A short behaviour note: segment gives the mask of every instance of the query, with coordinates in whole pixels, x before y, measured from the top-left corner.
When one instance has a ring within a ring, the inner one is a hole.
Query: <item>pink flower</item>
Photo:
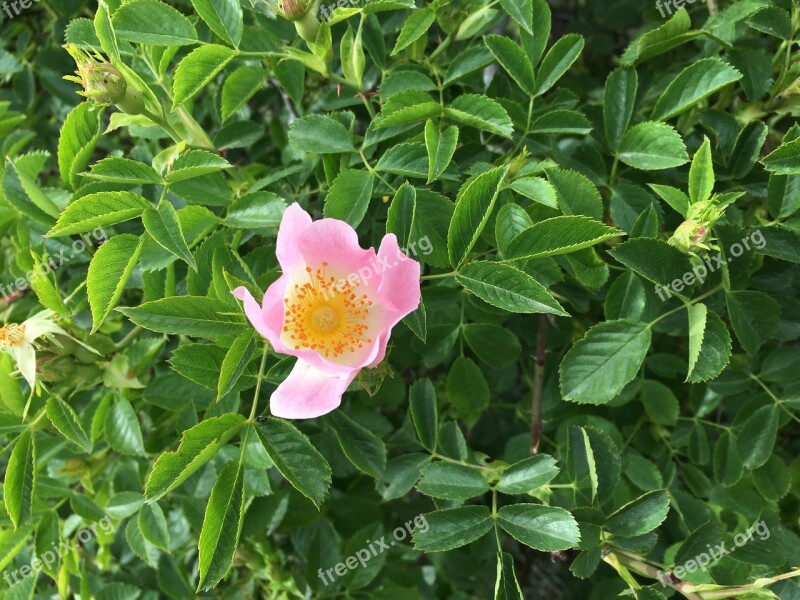
[[[244,286],[233,290],[233,295],[244,302],[245,313],[257,331],[270,342],[275,351],[298,357],[292,372],[270,397],[271,414],[285,418],[312,418],[328,413],[339,406],[342,395],[360,370],[377,366],[384,358],[392,328],[404,317],[416,309],[420,301],[420,265],[401,251],[394,233],[385,235],[378,251],[360,248],[356,231],[344,221],[327,218],[312,222],[311,217],[296,202],[285,211],[278,233],[276,254],[284,274],[266,290],[261,307]]]

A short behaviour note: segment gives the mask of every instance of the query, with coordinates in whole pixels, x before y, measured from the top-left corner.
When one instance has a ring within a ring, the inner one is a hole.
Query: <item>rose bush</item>
[[[337,2],[238,0],[51,0],[5,4],[0,65],[0,233],[0,466],[3,470],[0,553],[5,598],[579,598],[797,599],[800,546],[800,266],[799,4],[797,0],[725,0],[669,4],[630,0],[374,0]]]

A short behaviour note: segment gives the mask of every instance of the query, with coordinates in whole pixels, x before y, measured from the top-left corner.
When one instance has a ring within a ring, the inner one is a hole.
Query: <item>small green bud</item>
[[[77,92],[96,104],[105,105],[114,104],[123,112],[131,114],[140,114],[144,108],[144,99],[142,93],[128,85],[122,73],[112,64],[106,61],[99,55],[91,56],[74,44],[69,44],[64,47],[75,61],[77,68],[74,76],[66,76],[65,79],[78,83],[83,87],[83,91]]]

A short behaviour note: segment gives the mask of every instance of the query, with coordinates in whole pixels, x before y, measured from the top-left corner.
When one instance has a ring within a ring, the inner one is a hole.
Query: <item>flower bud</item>
[[[68,44],[65,48],[75,61],[77,68],[74,76],[66,76],[65,79],[78,83],[83,87],[83,91],[77,93],[97,104],[104,105],[114,104],[122,111],[131,114],[140,114],[144,108],[144,102],[141,92],[129,86],[121,72],[112,64],[106,61],[99,55],[92,57],[74,44]]]
[[[686,219],[675,231],[668,241],[669,244],[674,246],[683,252],[688,253],[700,250],[709,250],[707,243],[710,237],[712,226],[724,215],[724,208],[718,207],[716,197],[705,201],[695,203],[690,206]]]
[[[313,0],[282,0],[279,4],[282,16],[291,21],[297,21],[303,19],[309,11],[310,8],[313,3]]]

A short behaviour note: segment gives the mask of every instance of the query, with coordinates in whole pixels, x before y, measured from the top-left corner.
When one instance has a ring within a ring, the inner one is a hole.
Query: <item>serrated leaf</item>
[[[198,590],[207,590],[212,588],[224,578],[231,566],[241,532],[244,515],[245,492],[244,487],[244,461],[231,461],[224,466],[211,491],[206,509],[198,544],[199,558],[199,573]]]
[[[501,507],[498,513],[497,522],[499,526],[517,540],[537,550],[549,552],[565,550],[576,546],[580,540],[580,533],[577,522],[569,512],[561,508],[529,504],[517,504]]]
[[[486,506],[478,505],[472,505],[457,508],[438,511],[425,515],[428,528],[424,531],[415,529],[413,536],[415,549],[425,552],[438,552],[451,550],[465,545],[480,539],[492,528],[493,520],[490,511]]]
[[[117,36],[121,40],[143,44],[170,46],[191,44],[197,42],[197,33],[190,20],[174,8],[159,0],[132,0],[119,7],[114,13],[112,19],[113,28]]]
[[[372,195],[374,180],[374,176],[366,170],[350,169],[344,169],[335,179],[325,200],[323,211],[324,216],[345,221],[355,228],[361,223],[367,211]]]
[[[603,108],[605,137],[612,150],[616,150],[630,123],[635,103],[638,86],[638,77],[635,69],[625,68],[618,68],[611,73],[605,82]]]
[[[591,247],[603,241],[617,237],[624,234],[620,230],[607,226],[600,222],[585,216],[558,216],[534,224],[520,233],[509,242],[505,255],[510,260],[526,260],[564,254]]]
[[[105,227],[126,221],[140,216],[146,209],[150,208],[150,203],[143,197],[130,192],[98,192],[81,197],[67,206],[52,229],[46,234],[49,238],[88,232],[97,227]]]
[[[425,143],[428,155],[429,166],[427,184],[436,180],[444,173],[451,161],[455,152],[458,143],[459,131],[457,127],[453,125],[440,130],[431,120],[427,120],[425,127]]]
[[[659,526],[666,519],[670,505],[669,496],[665,490],[657,490],[645,494],[625,505],[609,516],[604,526],[607,531],[622,537],[632,537],[650,532]]]
[[[34,435],[27,429],[19,435],[9,457],[3,481],[3,493],[6,511],[16,530],[29,521],[33,512],[33,502],[36,495],[36,447]]]
[[[571,33],[560,38],[550,49],[544,57],[537,73],[536,90],[536,95],[541,95],[550,89],[569,69],[579,56],[585,44],[584,38],[580,34]]]
[[[405,20],[395,45],[390,55],[393,56],[409,46],[426,33],[435,20],[436,14],[432,8],[427,7],[416,10]]]
[[[497,490],[506,494],[524,494],[544,485],[553,479],[560,471],[556,465],[556,461],[550,455],[540,454],[522,460],[512,465],[504,471],[497,485]]]
[[[625,320],[614,320],[599,323],[590,328],[583,339],[575,343],[562,360],[559,371],[562,396],[566,400],[584,404],[604,404],[613,400],[622,389],[627,384],[636,376],[643,362],[651,341],[651,330],[646,324]]]
[[[215,153],[203,150],[196,149],[187,151],[175,160],[171,167],[169,172],[166,177],[166,181],[171,184],[214,173],[232,166],[226,159]]]
[[[145,484],[145,496],[148,501],[155,501],[177,487],[216,455],[217,451],[239,432],[245,423],[245,418],[238,414],[226,414],[215,417],[209,417],[191,428],[183,432],[179,445],[176,450],[162,453],[156,460]]]
[[[564,316],[568,315],[561,305],[551,296],[547,289],[525,272],[505,264],[485,261],[477,261],[465,265],[457,275],[457,280],[468,290],[486,302],[504,310],[515,313],[548,313]]]
[[[187,263],[193,270],[197,271],[197,266],[185,238],[179,222],[177,213],[171,203],[167,201],[162,201],[157,208],[149,208],[142,214],[142,221],[147,231],[155,242],[169,252]]]
[[[144,456],[145,452],[141,429],[135,412],[129,401],[124,398],[118,398],[106,413],[104,426],[105,437],[112,449],[123,454],[133,456]]]
[[[175,71],[173,79],[173,103],[172,107],[173,111],[184,103],[192,98],[209,83],[214,79],[235,56],[235,52],[230,48],[220,45],[208,44],[197,48],[180,61]]]
[[[340,122],[328,116],[322,115],[307,115],[294,122],[288,132],[289,143],[298,150],[322,154],[352,152],[354,148],[351,134]]]
[[[409,410],[418,438],[423,446],[431,452],[435,452],[437,443],[438,431],[438,416],[435,388],[429,379],[419,379],[409,388]]]
[[[785,175],[800,174],[800,138],[798,138],[784,143],[764,158],[761,161],[765,169],[777,175]]]
[[[384,442],[372,432],[354,421],[342,411],[334,411],[326,416],[325,420],[333,429],[345,455],[357,469],[377,479],[381,477],[385,469],[386,463],[386,448]]]
[[[464,262],[477,241],[491,214],[500,191],[501,184],[507,172],[507,168],[498,167],[474,177],[468,180],[459,191],[452,219],[448,230],[447,239],[448,253],[451,265],[457,267]]]
[[[244,321],[240,314],[232,313],[229,304],[213,298],[196,296],[180,296],[178,297],[169,297],[144,303],[135,307],[121,307],[116,309],[136,324],[149,330],[167,334],[214,338],[227,335],[237,335],[244,327]]]
[[[268,418],[265,422],[258,424],[256,430],[264,448],[276,467],[288,482],[309,499],[319,508],[328,492],[331,481],[331,472],[330,465],[311,443],[294,425],[282,419]]]
[[[102,110],[91,102],[85,102],[75,107],[68,115],[61,129],[58,144],[58,164],[61,177],[68,187],[75,189],[78,185],[77,174],[84,170],[102,132],[101,124]]]
[[[464,94],[457,97],[444,112],[445,116],[465,125],[510,138],[513,131],[513,123],[504,108],[496,101],[488,97],[475,94]]]
[[[488,35],[484,37],[484,42],[498,62],[520,88],[528,94],[533,94],[535,87],[535,79],[533,66],[521,47],[508,37],[497,35]]]
[[[442,461],[438,461],[429,465],[423,470],[422,477],[417,484],[417,489],[420,493],[434,498],[454,500],[463,500],[484,494],[489,490],[489,485],[482,475],[476,470],[466,466]]]
[[[709,139],[706,137],[694,156],[690,168],[688,186],[689,196],[692,203],[704,201],[709,199],[713,191],[715,180],[712,162],[710,143]]]
[[[226,79],[222,87],[220,103],[220,114],[224,122],[247,102],[262,88],[268,77],[268,71],[261,66],[249,65],[244,65],[233,71]]]
[[[681,72],[670,84],[662,94],[654,107],[652,118],[659,121],[667,120],[683,112],[722,88],[741,79],[741,73],[727,63],[718,58],[709,58],[696,61]]]
[[[85,176],[101,181],[137,185],[162,183],[162,179],[156,171],[148,165],[134,160],[118,157],[109,157],[99,161],[92,166],[90,172]]]
[[[688,162],[688,155],[682,139],[675,129],[666,124],[649,121],[639,124],[628,130],[621,140],[617,155],[620,161],[632,167],[643,170],[658,170],[676,167]]]
[[[57,396],[51,396],[47,399],[46,406],[46,413],[50,421],[53,425],[64,437],[73,442],[87,453],[92,451],[92,444],[87,435],[77,415],[70,405]]]
[[[231,45],[237,47],[242,38],[243,28],[243,14],[239,0],[191,0],[197,13],[216,35]]]
[[[245,370],[256,349],[257,344],[254,331],[250,330],[243,333],[234,340],[225,356],[220,373],[217,389],[217,400],[228,394],[233,388]]]

